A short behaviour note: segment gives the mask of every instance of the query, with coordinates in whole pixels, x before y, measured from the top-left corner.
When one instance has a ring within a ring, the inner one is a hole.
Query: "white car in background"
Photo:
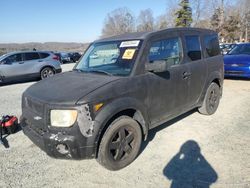
[[[54,54],[50,52],[42,51],[26,51],[24,52],[14,52],[10,53],[0,56],[0,83],[4,83],[14,81],[28,80],[36,78],[44,79],[52,76],[57,73],[60,73],[62,70],[60,64],[59,57]]]

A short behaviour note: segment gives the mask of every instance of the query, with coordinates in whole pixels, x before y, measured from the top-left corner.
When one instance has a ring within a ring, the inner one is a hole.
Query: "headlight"
[[[50,115],[50,117],[51,125],[57,127],[68,127],[72,126],[75,122],[77,118],[77,110],[51,110]]]

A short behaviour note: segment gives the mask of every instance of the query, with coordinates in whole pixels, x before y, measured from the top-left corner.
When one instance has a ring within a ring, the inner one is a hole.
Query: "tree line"
[[[181,0],[177,3],[173,0],[168,0],[168,6],[166,7],[166,11],[156,18],[153,16],[153,12],[150,8],[140,11],[137,17],[126,7],[118,8],[107,14],[106,18],[105,18],[101,37],[106,37],[131,32],[137,32],[150,31],[174,27],[195,27],[212,29],[218,32],[220,37],[221,42],[245,42],[249,41],[250,19],[250,0],[237,0],[233,1],[227,0]]]

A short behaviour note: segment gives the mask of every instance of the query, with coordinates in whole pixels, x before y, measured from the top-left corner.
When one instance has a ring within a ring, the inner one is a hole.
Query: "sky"
[[[168,0],[87,0],[89,1],[83,0],[0,0],[0,43],[14,43],[37,42],[79,42],[81,43],[90,42],[101,36],[101,32],[106,15],[116,8],[124,7],[128,7],[131,12],[135,14],[133,15],[137,17],[140,11],[148,8],[152,9],[155,18],[166,11]]]

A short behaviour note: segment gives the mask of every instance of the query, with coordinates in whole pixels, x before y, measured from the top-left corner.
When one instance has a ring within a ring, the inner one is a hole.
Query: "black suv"
[[[21,123],[25,134],[37,145],[49,155],[58,158],[97,158],[98,162],[110,170],[118,170],[130,164],[138,155],[142,141],[146,139],[149,130],[196,107],[201,114],[211,115],[217,110],[222,92],[224,72],[223,67],[223,59],[220,52],[218,37],[214,31],[202,29],[188,28],[174,28],[152,32],[126,34],[96,41],[91,44],[79,62],[72,71],[60,74],[33,85],[23,93],[22,102],[22,114]]]

